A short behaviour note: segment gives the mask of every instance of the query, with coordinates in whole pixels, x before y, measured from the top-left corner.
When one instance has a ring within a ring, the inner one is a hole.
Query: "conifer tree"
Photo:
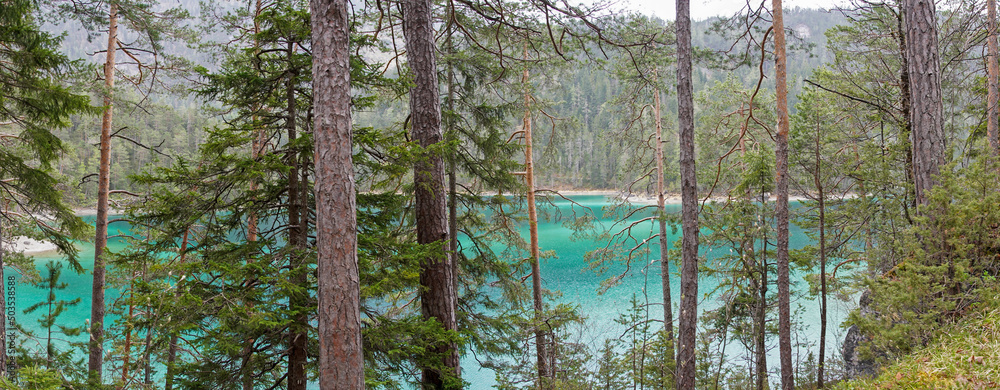
[[[776,91],[777,113],[778,119],[776,137],[776,165],[776,209],[775,213],[777,236],[777,277],[779,321],[779,355],[781,370],[781,385],[783,390],[792,390],[794,386],[794,372],[792,361],[789,262],[789,253],[788,162],[788,143],[789,121],[786,73],[786,48],[782,4],[781,0],[772,0],[772,7],[775,54]]]
[[[99,155],[95,234],[94,244],[95,250],[91,304],[90,340],[88,363],[92,383],[100,383],[104,363],[105,301],[106,275],[108,228],[111,166],[111,140],[122,135],[112,131],[112,123],[115,101],[115,81],[121,79],[136,87],[152,85],[162,67],[171,67],[169,56],[161,56],[163,40],[184,29],[182,22],[189,15],[182,8],[154,9],[160,4],[150,0],[106,1],[65,1],[59,0],[48,3],[55,11],[52,16],[57,20],[75,19],[81,22],[91,38],[98,31],[107,31],[103,65],[103,87],[101,93],[103,112],[98,141]],[[123,28],[140,37],[130,42],[121,41],[118,30]],[[123,75],[115,71],[121,65],[129,66],[134,70]],[[120,51],[126,59],[115,57]]]
[[[44,308],[45,312],[38,321],[42,328],[46,330],[45,341],[45,368],[52,369],[53,359],[58,353],[53,345],[53,328],[58,327],[60,333],[69,336],[74,336],[80,333],[83,329],[63,326],[58,326],[56,322],[59,316],[69,307],[77,305],[81,300],[80,296],[69,301],[57,299],[56,292],[67,288],[69,284],[59,282],[63,266],[62,264],[50,260],[45,266],[45,275],[35,286],[47,290],[47,299],[34,304],[23,310],[25,314]]]
[[[330,1],[314,0],[311,2],[314,58],[313,71],[316,113],[315,119],[316,145],[317,243],[320,247],[319,262],[319,351],[320,387],[326,389],[363,389],[365,385],[361,338],[360,306],[356,228],[356,209],[351,146],[350,80],[349,43],[350,22],[347,2],[342,0]]]
[[[911,136],[916,204],[925,204],[928,200],[928,192],[935,183],[934,176],[940,173],[940,167],[945,161],[944,153],[943,116],[939,54],[937,18],[934,1],[929,0],[902,0],[902,9],[905,23],[905,51],[907,58],[907,68],[910,105],[909,119],[912,126]]]
[[[435,319],[444,330],[456,331],[456,309],[457,295],[452,258],[447,252],[449,240],[447,205],[443,157],[439,149],[443,140],[438,80],[435,53],[436,47],[432,22],[432,3],[428,0],[408,0],[403,2],[403,27],[406,43],[408,62],[414,78],[414,85],[410,92],[410,119],[413,138],[424,150],[414,167],[415,215],[418,244],[441,246],[428,252],[426,259],[422,261],[421,282],[421,310],[425,319]],[[426,388],[452,388],[459,377],[459,350],[455,343],[447,342],[433,349],[439,355],[440,363],[436,368],[424,367],[422,382]]]
[[[998,100],[1000,100],[1000,91],[998,91],[998,77],[1000,77],[1000,65],[998,65],[1000,53],[1000,49],[998,49],[998,40],[996,6],[996,0],[987,0],[987,54],[986,58],[987,86],[987,133],[988,141],[994,153],[1000,154],[1000,130],[998,130],[998,121],[1000,121],[1000,112],[998,112]]]
[[[14,232],[50,239],[69,257],[71,267],[78,272],[82,271],[76,257],[76,250],[67,238],[80,238],[87,229],[86,224],[65,205],[59,189],[60,185],[52,175],[52,164],[64,149],[63,143],[52,134],[53,129],[67,126],[70,114],[92,112],[87,98],[73,93],[59,83],[70,71],[68,59],[57,51],[59,40],[39,28],[35,17],[37,9],[35,2],[17,0],[0,3],[0,64],[0,87],[4,91],[0,98],[0,248],[5,246]],[[23,268],[25,264],[11,263],[11,257],[0,250],[0,268],[13,267]],[[6,376],[7,363],[6,348],[0,348],[0,377]],[[0,313],[0,338],[7,340],[6,319]],[[17,231],[14,227],[25,227],[20,221],[27,221],[30,229]],[[50,215],[52,219],[40,219],[44,215]]]
[[[677,358],[678,367],[676,381],[678,390],[694,388],[696,372],[695,347],[697,329],[698,271],[698,237],[699,233],[698,210],[698,193],[695,160],[694,135],[694,122],[690,12],[690,1],[680,0],[677,4],[676,34],[678,43],[677,88],[682,208],[682,231],[681,288]]]

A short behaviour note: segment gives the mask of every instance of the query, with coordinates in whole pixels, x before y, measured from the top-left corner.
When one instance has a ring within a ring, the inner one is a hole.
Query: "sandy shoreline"
[[[73,208],[73,211],[76,216],[82,216],[80,217],[89,216],[97,216],[97,208]],[[125,211],[112,208],[109,208],[108,215],[123,215]]]
[[[58,247],[54,244],[50,242],[42,240],[37,240],[23,236],[13,237],[13,242],[9,244],[5,244],[3,250],[9,252],[18,253],[22,253],[25,255],[36,255],[49,253],[57,251]]]
[[[4,243],[2,249],[7,252],[14,253],[22,253],[25,255],[38,255],[54,253],[58,251],[58,247],[54,243],[44,240],[37,240],[24,236],[15,236],[10,243]],[[73,211],[75,215],[82,217],[91,216],[95,216],[97,212],[96,208],[74,208]],[[114,215],[121,214],[122,210],[110,209],[109,214]]]
[[[558,193],[566,197],[590,195],[601,195],[626,200],[630,203],[641,205],[655,205],[657,202],[657,198],[649,194],[626,194],[622,191],[608,190],[558,190]],[[665,204],[670,205],[676,205],[681,204],[681,194],[677,193],[665,193]],[[811,200],[811,198],[805,195],[792,195],[788,197],[790,202],[798,202]],[[712,196],[708,201],[713,201],[722,202],[728,199],[724,196]],[[774,202],[778,199],[772,193],[768,198],[768,202]],[[857,196],[856,194],[849,194],[843,198],[853,198]],[[556,190],[544,189],[538,189],[544,193]],[[699,198],[699,204],[705,198]]]

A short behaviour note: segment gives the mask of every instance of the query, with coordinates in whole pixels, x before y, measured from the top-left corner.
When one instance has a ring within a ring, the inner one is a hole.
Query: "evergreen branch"
[[[868,100],[853,96],[828,88],[808,79],[803,79],[804,82],[811,85],[828,92],[832,93],[850,100],[866,104],[871,106],[877,109],[882,112],[890,112],[888,109],[877,103],[869,101]]]
[[[125,190],[110,190],[108,195],[113,194],[122,194],[129,195],[135,197],[142,197],[143,195],[138,194]]]

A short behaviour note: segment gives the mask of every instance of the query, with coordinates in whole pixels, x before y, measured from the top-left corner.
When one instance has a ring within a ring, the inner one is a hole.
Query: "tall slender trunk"
[[[936,175],[940,172],[939,166],[944,162],[943,109],[938,48],[938,32],[934,0],[902,0],[906,30],[906,51],[908,62],[911,107],[910,120],[912,128],[911,137],[912,143],[916,201],[919,206],[928,203],[930,189],[937,183]]]
[[[656,143],[657,187],[657,208],[659,215],[661,281],[663,297],[664,337],[668,342],[664,355],[668,357],[664,361],[664,383],[671,388],[675,385],[673,376],[671,371],[675,355],[672,304],[669,265],[669,243],[668,238],[665,205],[665,190],[664,179],[665,175],[662,130],[660,92],[657,86],[654,99],[655,103],[654,111],[655,115]],[[654,69],[654,83],[658,78],[657,70]]]
[[[258,117],[257,112],[260,107],[252,107],[253,114],[251,118],[254,129],[254,137],[251,143],[251,157],[255,160],[259,158],[263,151],[264,147],[264,133],[262,129],[257,128],[258,124]],[[253,21],[253,29],[254,39],[253,48],[256,54],[260,51],[260,45],[257,36],[260,32],[260,23],[259,19],[262,9],[262,0],[256,0]],[[258,216],[256,211],[251,210],[247,219],[247,241],[256,241],[258,233]],[[258,185],[255,179],[251,178],[249,185],[249,190],[251,193],[256,192]],[[248,390],[246,382],[244,380],[244,390]]]
[[[176,360],[178,345],[178,334],[173,331],[168,346],[168,351],[165,378],[165,390],[172,390],[173,386],[174,378],[176,374]],[[190,227],[183,234],[179,252],[180,254],[178,264],[183,265],[185,261],[186,253],[189,241]],[[180,278],[175,286],[176,291],[174,295],[177,297],[181,297],[181,283],[184,278]]]
[[[317,280],[318,287],[319,384],[321,389],[364,389],[364,375],[361,336],[359,271],[357,258],[356,221],[356,199],[352,160],[351,121],[350,103],[349,16],[347,0],[312,0],[310,4],[311,14],[313,61],[314,142],[315,154],[316,237],[318,248]]]
[[[987,48],[987,118],[987,134],[989,143],[993,150],[993,154],[1000,154],[1000,135],[998,135],[998,90],[998,73],[1000,73],[1000,67],[998,67],[998,47],[996,5],[996,0],[987,0],[987,21],[988,25]]]
[[[52,348],[52,325],[47,326],[46,347],[46,369],[51,369],[53,349]],[[49,285],[48,315],[47,319],[52,319],[54,299],[55,283],[50,281]],[[54,271],[50,271],[50,278],[54,279],[55,273]]]
[[[104,66],[105,89],[104,102],[105,107],[102,121],[100,141],[100,164],[98,178],[98,197],[95,227],[95,257],[93,275],[91,310],[91,321],[88,368],[88,381],[94,384],[100,383],[102,373],[105,306],[105,265],[104,254],[107,244],[108,216],[108,200],[110,189],[110,148],[113,107],[113,94],[115,71],[115,57],[118,39],[118,9],[116,3],[111,3],[109,13],[109,25],[106,58]]]
[[[452,266],[453,282],[456,289],[455,303],[457,311],[457,291],[459,287],[459,265],[457,209],[457,153],[451,155],[448,161],[448,188],[449,196],[448,200],[449,252],[452,257]],[[452,40],[454,31],[452,23],[449,23],[446,44],[449,56],[447,67],[447,105],[450,118],[444,122],[447,128],[445,137],[453,143],[457,138],[454,121],[455,79],[453,57],[455,50]]]
[[[428,151],[443,140],[437,71],[435,56],[436,47],[432,22],[432,0],[404,0],[403,5],[403,31],[405,37],[408,61],[414,77],[414,85],[410,91],[410,107],[413,139],[418,142],[424,154],[414,165],[415,203],[415,217],[418,243],[424,245],[439,245],[437,249],[421,262],[420,282],[421,286],[421,312],[425,320],[434,319],[447,331],[457,331],[455,301],[456,293],[451,256],[448,252],[449,234],[444,162],[441,153]],[[459,354],[457,345],[452,342],[441,342],[432,349],[441,362],[435,367],[423,367],[423,387],[428,388],[439,388],[450,387],[460,375]]]
[[[913,144],[910,140],[912,129],[911,115],[912,109],[911,104],[910,81],[908,61],[908,55],[906,47],[905,10],[902,6],[901,0],[900,0],[897,16],[897,33],[899,36],[899,53],[901,62],[900,77],[900,102],[902,113],[902,122],[900,126],[902,130],[901,138],[907,140],[906,157],[906,172],[909,183],[915,187],[916,183],[915,173],[913,163]],[[908,208],[912,207],[916,207],[916,197],[912,191],[908,190],[910,195],[914,195],[911,199],[911,202],[903,202],[904,210],[909,220],[909,213]]]
[[[292,277],[292,284],[308,291],[307,274],[304,270],[304,243],[300,241],[302,231],[299,173],[299,169],[306,169],[300,166],[296,147],[292,145],[289,149],[287,160],[290,166],[288,181],[288,230],[289,264]],[[305,390],[307,381],[305,367],[307,358],[308,320],[308,295],[296,292],[289,297],[289,307],[294,314],[289,329],[288,390]],[[298,75],[297,70],[293,68],[289,72],[286,84],[286,127],[289,143],[294,143],[297,138],[296,129],[297,108],[296,104],[295,81]],[[286,53],[289,65],[293,63],[294,43],[289,42]]]
[[[696,370],[695,347],[697,330],[698,262],[698,237],[699,233],[697,187],[695,163],[691,40],[690,0],[678,0],[677,5],[676,32],[677,40],[677,89],[680,157],[682,204],[682,233],[681,302],[680,307],[677,361],[678,367],[676,381],[678,389],[694,389]]]
[[[152,351],[152,337],[153,333],[152,329],[148,329],[145,336],[144,343],[143,366],[144,364],[144,384],[148,385],[152,385],[152,365],[150,360]]]
[[[758,227],[763,233],[761,238],[762,244],[760,255],[760,260],[757,266],[760,276],[756,291],[758,295],[754,314],[756,367],[756,390],[764,390],[768,388],[767,360],[766,347],[765,343],[767,330],[766,325],[767,292],[768,288],[767,235],[769,223],[764,215],[767,199],[763,189],[760,195],[761,213],[758,219]]]
[[[535,192],[533,162],[532,116],[530,110],[529,73],[526,68],[521,79],[525,89],[524,94],[524,115],[522,127],[525,141],[525,167],[526,199],[528,211],[530,246],[530,256],[532,279],[533,304],[535,327],[535,337],[538,379],[538,388],[545,389],[551,388],[552,368],[548,356],[551,351],[548,350],[549,343],[547,330],[542,327],[544,311],[540,272],[540,257],[537,214],[535,200]],[[525,59],[527,57],[527,44],[524,48]]]
[[[240,365],[242,373],[241,381],[243,390],[253,390],[254,380],[251,365],[255,350],[255,338],[251,336],[245,340],[241,355]],[[261,108],[260,104],[251,107],[253,114],[251,118],[254,135],[251,144],[251,158],[256,161],[263,155],[266,145],[265,133],[263,129],[258,127],[258,113]],[[256,0],[253,18],[253,45],[254,53],[259,54],[261,47],[257,35],[261,32],[260,23],[260,17],[263,5],[261,0]],[[247,242],[253,242],[258,240],[258,231],[259,217],[252,203],[247,219]],[[255,198],[259,183],[252,176],[249,185],[249,191]],[[260,74],[259,63],[254,64],[256,73]],[[254,302],[246,302],[247,307],[254,307]],[[254,261],[248,257],[248,262]]]
[[[781,369],[781,385],[783,390],[792,390],[794,386],[794,369],[792,363],[791,329],[789,263],[789,216],[788,193],[788,144],[789,120],[787,104],[786,62],[785,35],[783,21],[782,0],[772,0],[775,41],[775,62],[778,128],[776,136],[776,213],[777,245],[776,252],[779,324],[778,322],[779,340],[779,357]]]
[[[819,218],[819,240],[820,250],[819,254],[820,270],[820,292],[821,296],[820,309],[821,324],[820,325],[820,345],[817,378],[817,388],[824,388],[825,360],[827,321],[827,294],[826,261],[825,218],[825,197],[824,188],[821,177],[821,171],[822,167],[820,151],[820,130],[818,122],[816,127],[815,148],[815,153],[814,157],[816,161],[815,172],[815,184],[818,194]]]
[[[129,369],[131,353],[131,348],[132,328],[129,324],[133,321],[134,315],[134,304],[130,303],[129,305],[128,318],[125,327],[125,337],[121,380],[122,384],[119,390],[127,386],[129,382]],[[134,285],[130,285],[130,299],[134,297]]]

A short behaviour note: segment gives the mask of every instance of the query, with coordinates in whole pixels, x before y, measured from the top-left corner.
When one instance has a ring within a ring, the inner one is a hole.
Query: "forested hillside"
[[[866,386],[989,386],[990,357],[972,351],[961,368],[948,356],[931,356],[950,342],[987,349],[996,311],[996,282],[1000,269],[1000,125],[995,1],[854,1],[837,11],[783,9],[781,0],[726,11],[733,16],[692,22],[690,9],[707,5],[677,0],[677,15],[668,22],[605,3],[415,0],[360,2],[340,0],[221,2],[134,0],[13,0],[0,3],[0,258],[8,304],[0,318],[0,388],[67,389],[651,389],[782,389]]]
[[[546,90],[539,96],[551,105],[552,115],[558,119],[557,129],[540,132],[538,156],[544,164],[539,169],[539,184],[547,188],[587,190],[596,189],[613,190],[622,187],[630,155],[621,153],[622,138],[618,136],[628,119],[622,107],[620,95],[628,93],[614,75],[614,62],[621,60],[616,52],[596,57],[596,62],[584,57],[561,65],[552,81],[555,87]],[[204,129],[218,124],[219,106],[212,104],[201,104],[185,86],[192,77],[191,70],[173,72],[164,70],[159,76],[170,89],[133,88],[120,98],[127,109],[122,134],[137,142],[116,143],[114,154],[118,168],[112,173],[113,187],[134,192],[141,191],[128,177],[151,167],[169,165],[173,155],[191,157],[204,138]],[[788,23],[799,49],[790,53],[789,71],[792,96],[797,96],[810,72],[830,57],[824,32],[846,20],[839,12],[802,9],[795,9],[788,13]],[[99,161],[95,158],[91,128],[99,124],[97,118],[73,118],[73,126],[55,132],[69,147],[57,170],[66,180],[78,184],[67,190],[72,204],[85,208],[97,198],[95,185],[80,184],[80,180],[95,172]],[[101,45],[99,37],[90,37],[79,23],[51,26],[54,33],[66,33],[61,45],[68,58],[89,61],[100,57]],[[209,68],[218,67],[214,46],[200,47],[211,42],[224,42],[229,39],[222,31],[213,31],[199,46],[173,41],[163,46],[162,55],[178,57]],[[695,91],[702,91],[730,77],[747,86],[755,84],[759,73],[756,68],[732,63],[721,68],[701,66],[694,75]],[[359,121],[377,128],[399,127],[406,118],[405,100],[385,99],[372,108],[358,113]],[[717,62],[713,58],[733,45],[711,27],[721,20],[716,19],[693,23],[693,44],[703,52],[705,64]],[[200,14],[198,4],[181,2],[180,6]],[[665,115],[676,115],[673,105],[664,104]],[[673,181],[667,184],[672,191],[677,191],[680,183]],[[671,125],[667,134],[676,134]],[[375,58],[389,58],[380,54]]]

